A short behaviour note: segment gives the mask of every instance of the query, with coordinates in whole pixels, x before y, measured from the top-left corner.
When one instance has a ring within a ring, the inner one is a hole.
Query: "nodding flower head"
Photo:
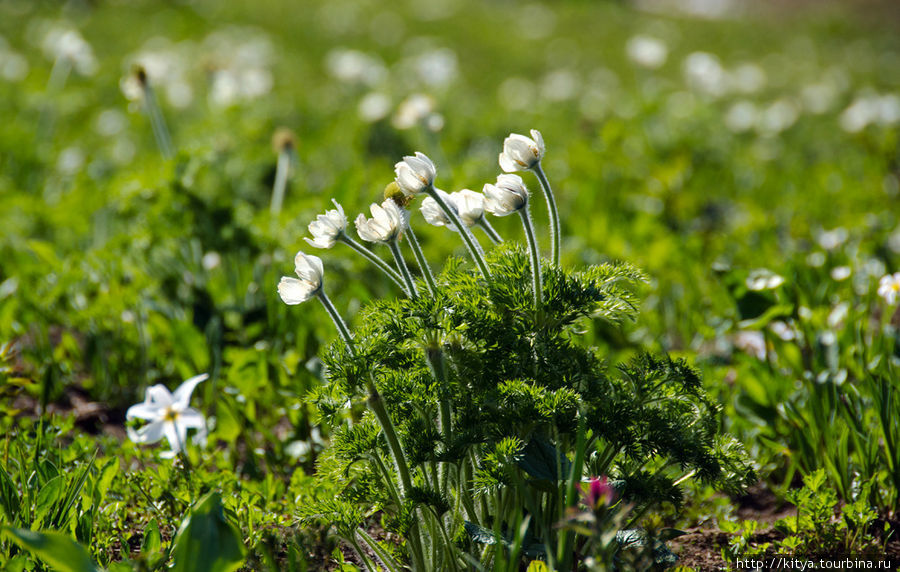
[[[327,211],[323,214],[318,215],[315,221],[312,221],[308,226],[309,232],[313,235],[313,239],[303,238],[307,243],[316,248],[328,249],[334,246],[340,236],[344,233],[348,221],[341,205],[332,199],[336,209]]]
[[[426,197],[423,201],[420,210],[428,223],[435,226],[446,226],[451,230],[455,231],[457,230],[445,213],[434,199],[430,197]],[[437,188],[436,191],[441,197],[447,205],[449,207],[458,213],[457,205],[451,195]]]
[[[126,427],[130,439],[136,443],[154,443],[165,437],[169,443],[171,451],[161,454],[165,458],[171,458],[178,454],[185,447],[188,429],[198,430],[194,440],[204,440],[207,433],[205,417],[197,410],[189,406],[191,395],[197,385],[208,378],[208,374],[202,374],[184,381],[172,394],[164,385],[158,384],[147,389],[144,402],[131,406],[126,413],[126,420],[141,419],[149,422],[137,430],[129,426]]]
[[[396,163],[395,168],[396,178],[396,182],[402,192],[408,196],[414,196],[426,190],[433,185],[434,180],[436,176],[436,169],[432,161],[425,155],[417,151],[414,156],[405,156],[401,162]]]
[[[467,189],[463,189],[450,195],[457,209],[459,217],[462,223],[468,227],[471,227],[478,223],[484,216],[484,206],[485,198],[483,194]]]
[[[370,207],[373,218],[367,219],[364,214],[359,214],[355,221],[357,232],[362,239],[369,242],[384,243],[389,243],[399,238],[405,229],[408,222],[409,212],[398,206],[394,200],[388,198],[380,206],[374,203]]]
[[[484,209],[497,216],[506,216],[525,208],[527,204],[529,193],[521,178],[517,175],[502,174],[497,177],[497,184],[484,184]]]
[[[283,301],[290,306],[303,303],[320,292],[323,282],[323,267],[321,259],[313,255],[307,255],[299,251],[295,257],[295,271],[299,279],[290,277],[282,277],[278,285],[278,292]]]
[[[503,151],[499,156],[499,164],[503,171],[508,172],[521,171],[531,169],[541,161],[545,152],[545,146],[541,133],[536,130],[531,130],[531,138],[518,134],[512,134],[504,140]]]

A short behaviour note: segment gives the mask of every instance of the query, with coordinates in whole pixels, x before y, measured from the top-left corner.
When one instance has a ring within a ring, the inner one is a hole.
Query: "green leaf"
[[[40,526],[46,518],[56,506],[63,494],[64,480],[62,476],[56,476],[48,481],[39,491],[35,503],[34,518],[33,522]]]
[[[159,550],[161,546],[161,535],[159,529],[157,520],[154,517],[149,523],[144,530],[144,536],[142,544],[142,553],[153,553]]]
[[[24,529],[3,526],[2,531],[7,537],[45,562],[54,570],[58,572],[99,572],[99,568],[93,563],[86,548],[67,535],[57,532],[36,532]]]
[[[567,478],[571,471],[571,463],[565,455],[560,453],[557,448],[544,439],[537,438],[529,441],[523,450],[521,459],[517,462],[518,466],[533,478],[545,481],[558,481]]]
[[[490,530],[468,521],[464,521],[464,527],[465,531],[473,542],[481,544],[492,545],[497,543],[497,539],[493,531]]]
[[[175,538],[173,554],[174,560],[173,572],[230,572],[238,569],[244,562],[244,548],[237,530],[226,518],[222,507],[220,493],[212,492],[200,499],[190,511],[189,515],[182,523]]]
[[[20,507],[19,494],[11,478],[1,465],[0,467],[0,506],[7,518],[7,522],[15,523],[19,514]]]

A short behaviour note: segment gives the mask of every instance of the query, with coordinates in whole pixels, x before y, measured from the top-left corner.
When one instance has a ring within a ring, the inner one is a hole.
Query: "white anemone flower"
[[[426,190],[433,185],[434,180],[436,176],[436,169],[433,163],[427,156],[417,151],[414,156],[405,156],[401,162],[396,163],[395,168],[396,178],[396,182],[402,192],[407,196],[414,196]]]
[[[517,175],[503,174],[498,176],[496,184],[484,184],[484,209],[497,216],[506,216],[516,212],[526,207],[528,200],[529,193],[521,178]]]
[[[531,138],[518,134],[512,134],[504,140],[503,152],[499,156],[500,167],[506,172],[513,172],[531,169],[540,162],[544,155],[545,151],[544,141],[540,132],[534,129],[530,130]]]
[[[163,458],[172,458],[185,448],[188,429],[196,429],[195,441],[205,439],[207,432],[205,417],[197,410],[189,406],[191,395],[197,385],[208,378],[208,374],[201,374],[186,380],[172,394],[164,385],[158,384],[147,389],[144,402],[131,406],[126,413],[126,420],[143,419],[149,422],[137,430],[129,426],[125,427],[130,439],[136,443],[156,443],[165,436],[172,450],[161,454]]]
[[[308,226],[309,232],[313,235],[313,239],[303,238],[307,243],[314,247],[324,249],[330,249],[335,245],[339,237],[344,233],[348,221],[341,205],[332,199],[336,209],[327,211],[323,214],[318,215],[315,221],[312,221]]]
[[[423,201],[420,209],[427,223],[436,226],[447,226],[450,230],[457,231],[456,227],[452,223],[446,214],[432,197],[426,197]],[[458,212],[458,208],[452,196],[442,190],[436,189],[436,191],[450,208]]]
[[[358,234],[364,241],[380,243],[390,243],[401,236],[407,224],[408,212],[400,207],[391,199],[387,199],[380,206],[373,203],[370,208],[373,218],[367,219],[364,214],[359,214],[355,221]]]
[[[878,295],[884,299],[887,304],[892,306],[896,304],[900,295],[900,272],[889,274],[882,277],[879,282],[879,286],[877,291]]]
[[[291,277],[282,277],[278,285],[278,292],[283,301],[289,305],[296,305],[308,300],[320,292],[322,288],[323,268],[321,259],[313,255],[307,255],[299,251],[295,257],[295,271],[299,279]]]
[[[484,218],[484,206],[485,198],[483,194],[467,189],[463,189],[453,193],[450,196],[456,208],[461,222],[469,228],[479,223]]]

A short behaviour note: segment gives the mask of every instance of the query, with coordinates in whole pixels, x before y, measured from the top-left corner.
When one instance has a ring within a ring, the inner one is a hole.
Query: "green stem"
[[[409,294],[399,273],[392,268],[385,261],[363,245],[354,240],[342,232],[339,236],[338,240],[349,246],[368,260],[374,264],[388,276],[394,283],[400,287],[408,297]]]
[[[412,298],[418,298],[418,292],[412,277],[399,249],[396,239],[393,239],[387,243],[403,278],[407,286],[407,290]]]
[[[531,256],[532,278],[532,283],[535,307],[535,311],[539,311],[542,305],[542,279],[540,261],[540,254],[535,236],[532,222],[530,212],[526,203],[525,207],[519,210],[525,232],[529,245],[529,249]]]
[[[321,287],[316,295],[333,321],[339,333],[346,345],[351,355],[356,355],[356,350],[348,327],[322,288]]]
[[[560,245],[560,228],[559,215],[554,195],[539,161],[532,169],[542,186],[547,204],[550,221],[552,250],[551,251],[551,260],[554,265],[559,265]]]
[[[143,84],[144,98],[144,108],[149,118],[154,135],[163,158],[167,160],[174,156],[174,149],[168,129],[153,90],[146,78]]]
[[[450,391],[447,385],[447,366],[443,351],[439,347],[435,349],[426,349],[425,353],[430,369],[439,389],[439,424],[441,436],[444,443],[445,454],[450,450],[452,438],[452,421],[451,406],[449,398]],[[440,464],[440,477],[438,485],[443,493],[447,494],[449,487],[449,480],[448,463],[446,460]]]
[[[410,247],[413,252],[419,266],[424,277],[427,286],[432,297],[436,296],[437,287],[431,270],[410,224],[406,229],[406,233]]]
[[[489,222],[486,217],[482,216],[476,224],[478,224],[489,238],[494,244],[499,244],[503,242],[502,238]]]
[[[282,207],[289,175],[291,158],[289,149],[282,149],[279,154],[277,163],[275,180],[273,186],[273,192],[270,207],[270,211],[273,216],[278,216]]]
[[[479,269],[485,279],[491,281],[491,274],[484,260],[482,250],[474,236],[469,228],[462,224],[455,210],[451,209],[432,185],[425,192],[432,197],[457,229],[472,257]]]

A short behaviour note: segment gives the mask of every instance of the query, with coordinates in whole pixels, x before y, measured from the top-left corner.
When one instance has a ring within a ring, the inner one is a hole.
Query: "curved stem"
[[[374,264],[381,270],[398,286],[402,289],[405,294],[409,295],[402,278],[399,273],[392,268],[381,258],[373,252],[364,246],[342,232],[337,239],[350,247]]]
[[[406,232],[411,250],[412,250],[423,275],[427,286],[432,297],[436,294],[437,289],[435,281],[431,270],[411,226],[407,226]]]
[[[450,208],[437,191],[431,186],[426,191],[429,196],[433,198],[446,215],[457,229],[471,255],[478,267],[484,278],[490,281],[491,275],[485,262],[483,256],[483,251],[469,228],[462,224],[455,210]]]
[[[400,250],[396,239],[393,239],[387,243],[404,280],[407,285],[407,289],[412,298],[418,298],[418,293],[415,284]]]
[[[559,265],[560,243],[560,227],[559,216],[555,198],[548,181],[545,175],[540,162],[539,162],[532,168],[542,187],[547,204],[550,221],[552,250],[551,251],[551,260],[554,265]]]
[[[387,441],[390,453],[400,479],[400,495],[405,497],[406,492],[412,488],[412,482],[410,472],[395,428],[380,394],[375,386],[371,371],[369,371],[369,379],[365,380],[369,396],[366,402],[376,418]],[[351,355],[356,355],[356,349],[347,326],[324,291],[321,289],[316,295],[334,322]],[[416,550],[417,543],[413,542],[413,549]]]
[[[503,242],[502,238],[489,222],[486,217],[482,216],[477,223],[487,235],[491,241],[495,244],[499,244]]]
[[[276,174],[273,186],[273,192],[270,205],[270,211],[273,216],[277,216],[281,210],[287,185],[291,159],[290,152],[286,149],[282,149],[279,153],[276,168]]]
[[[352,356],[356,354],[356,349],[354,344],[348,327],[326,294],[324,289],[320,289],[316,295],[332,319],[339,333]]]
[[[529,249],[531,256],[532,278],[532,283],[535,306],[535,310],[538,311],[542,304],[542,279],[540,263],[540,254],[534,232],[533,225],[528,205],[519,210],[525,232],[529,245]]]

